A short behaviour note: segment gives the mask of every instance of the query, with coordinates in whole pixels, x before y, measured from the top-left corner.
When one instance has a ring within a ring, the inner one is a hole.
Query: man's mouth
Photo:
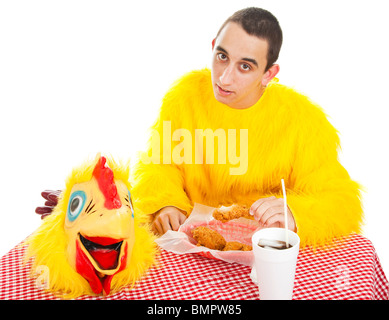
[[[76,241],[76,271],[80,274],[88,281],[92,291],[98,294],[102,291],[106,294],[109,294],[111,281],[114,275],[125,268],[127,257],[127,243],[125,243],[125,247],[123,249],[123,240],[104,237],[90,237],[79,235],[79,241]]]
[[[218,85],[216,85],[218,90],[218,93],[223,96],[228,96],[232,94],[233,92],[234,91],[230,91],[223,88]]]

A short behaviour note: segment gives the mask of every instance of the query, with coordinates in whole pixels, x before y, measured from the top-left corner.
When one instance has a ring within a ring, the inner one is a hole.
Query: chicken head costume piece
[[[71,298],[84,294],[108,294],[117,290],[126,285],[132,284],[153,264],[156,249],[153,236],[145,222],[147,218],[140,212],[134,212],[130,191],[131,187],[128,181],[129,175],[128,167],[119,166],[111,160],[106,165],[106,158],[98,156],[96,160],[79,168],[75,169],[67,181],[65,190],[61,194],[60,199],[52,214],[44,219],[42,225],[28,240],[27,257],[35,256],[33,271],[44,265],[49,272],[48,279],[48,288],[53,291],[59,291]]]

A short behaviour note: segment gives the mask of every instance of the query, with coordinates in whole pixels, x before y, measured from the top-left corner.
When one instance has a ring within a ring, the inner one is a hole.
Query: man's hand
[[[177,231],[179,227],[183,224],[186,219],[186,217],[184,213],[175,207],[171,206],[162,208],[159,212],[157,212],[152,223],[152,230],[156,233],[162,235],[169,230]]]
[[[260,226],[267,227],[278,227],[283,228],[285,227],[284,218],[284,200],[281,198],[277,198],[273,196],[272,197],[264,198],[260,199],[253,203],[250,209],[250,214],[254,216],[255,220],[259,222]],[[292,231],[296,232],[296,226],[294,218],[292,213],[289,208],[287,208],[288,214],[288,229]]]

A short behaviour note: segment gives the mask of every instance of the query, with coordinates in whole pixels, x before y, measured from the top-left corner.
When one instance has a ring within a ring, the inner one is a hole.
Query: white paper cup
[[[255,266],[257,277],[259,292],[259,296],[261,300],[291,300],[293,295],[293,291],[296,265],[299,248],[300,240],[297,234],[288,229],[288,240],[291,247],[287,249],[277,250],[260,247],[258,243],[260,239],[278,240],[285,241],[285,228],[266,228],[258,231],[252,236],[252,245],[255,261]]]

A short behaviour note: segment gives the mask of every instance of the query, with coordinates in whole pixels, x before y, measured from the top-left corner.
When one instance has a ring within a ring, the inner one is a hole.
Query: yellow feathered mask
[[[67,299],[87,294],[102,294],[107,295],[117,291],[124,286],[134,284],[155,261],[156,247],[153,236],[147,223],[147,218],[141,211],[134,212],[130,191],[131,187],[129,181],[129,167],[117,164],[113,160],[98,156],[94,161],[86,163],[73,171],[67,180],[66,185],[52,214],[44,219],[42,224],[32,236],[27,239],[28,247],[26,253],[26,259],[34,257],[32,272],[35,273],[43,267],[49,272],[47,286],[50,291],[63,293]]]

